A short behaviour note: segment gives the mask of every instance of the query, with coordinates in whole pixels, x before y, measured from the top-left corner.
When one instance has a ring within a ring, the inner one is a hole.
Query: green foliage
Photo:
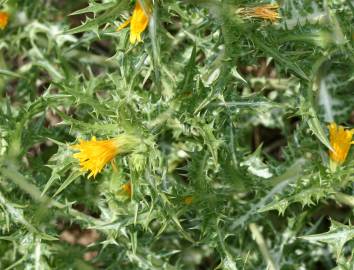
[[[346,0],[315,1],[295,0],[279,1],[281,19],[275,23],[255,18],[246,18],[237,12],[239,8],[252,7],[270,2],[238,0],[176,0],[141,1],[142,6],[153,5],[149,25],[142,35],[144,42],[133,45],[129,43],[129,27],[117,32],[116,28],[131,15],[136,1],[0,0],[1,8],[10,14],[9,24],[0,34],[0,269],[285,269],[354,269],[354,243],[353,215],[354,199],[354,154],[351,150],[344,164],[331,171],[328,153],[331,148],[327,126],[331,121],[353,128],[354,88],[354,60],[353,3]],[[95,136],[100,140],[114,138],[122,134],[132,134],[142,140],[140,144],[114,159],[117,169],[109,164],[93,180],[83,173],[70,145]],[[131,183],[131,197],[122,187]]]

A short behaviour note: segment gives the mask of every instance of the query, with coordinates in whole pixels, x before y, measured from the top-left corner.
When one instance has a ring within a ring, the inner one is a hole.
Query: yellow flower
[[[329,155],[331,160],[334,164],[330,167],[335,168],[337,164],[338,165],[341,165],[346,159],[348,153],[350,149],[351,144],[353,144],[352,139],[353,133],[354,135],[354,129],[352,130],[345,130],[343,126],[338,126],[334,123],[329,124],[330,142],[332,149],[333,147],[333,151],[331,150],[329,151]]]
[[[7,12],[0,11],[0,29],[2,29],[2,30],[6,28],[4,27],[6,27],[8,23],[9,15]]]
[[[122,189],[130,198],[132,193],[131,183],[129,182],[122,185]]]
[[[276,2],[275,4],[267,4],[254,7],[244,8],[239,9],[239,13],[244,16],[248,18],[257,18],[261,19],[270,20],[271,22],[275,22],[279,19],[281,18],[278,12],[279,6]]]
[[[71,146],[72,148],[81,151],[73,155],[73,157],[79,160],[81,167],[82,171],[91,171],[88,177],[94,176],[95,177],[98,173],[102,171],[106,164],[110,162],[114,164],[114,159],[117,154],[119,150],[117,141],[114,139],[105,140],[97,141],[95,137],[92,137],[91,141],[80,140],[78,144]]]
[[[92,176],[96,176],[104,168],[107,163],[111,162],[112,165],[115,169],[115,163],[114,159],[118,154],[122,154],[130,152],[134,150],[136,146],[142,143],[142,141],[136,137],[131,135],[121,134],[115,138],[106,140],[97,140],[95,136],[89,141],[79,140],[79,144],[73,145],[70,147],[73,149],[78,150],[81,152],[73,154],[73,157],[79,160],[81,166],[81,170],[86,172],[90,171],[89,178]]]
[[[130,43],[133,44],[142,41],[141,37],[141,33],[147,28],[149,21],[150,11],[148,10],[144,10],[141,5],[139,1],[140,0],[137,0],[132,16],[116,29],[116,31],[120,31],[122,29],[126,27],[130,24]]]
[[[191,205],[193,202],[193,197],[192,196],[188,196],[183,199],[185,200],[183,200],[186,205]]]

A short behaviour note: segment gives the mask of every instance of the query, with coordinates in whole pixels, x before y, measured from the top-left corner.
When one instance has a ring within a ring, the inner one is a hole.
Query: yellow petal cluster
[[[129,182],[124,184],[123,184],[121,188],[123,188],[121,189],[125,192],[126,196],[127,194],[130,198],[132,194],[132,190],[131,183]]]
[[[0,11],[0,28],[1,30],[5,29],[6,25],[7,26],[9,18],[9,14],[6,12]]]
[[[331,160],[332,161],[338,165],[342,164],[345,161],[351,146],[352,142],[352,137],[354,133],[354,130],[350,130],[346,129],[342,126],[337,126],[336,123],[332,123],[329,125],[330,141],[331,147],[333,148],[333,152],[332,150],[329,151],[329,155]]]
[[[191,205],[193,202],[193,197],[192,196],[188,196],[183,199],[183,200],[186,205]]]
[[[150,11],[148,11],[144,10],[138,0],[136,3],[132,16],[121,25],[118,27],[116,31],[120,31],[122,29],[126,27],[130,24],[130,43],[133,44],[142,41],[141,36],[142,32],[147,28],[149,21]]]
[[[81,152],[73,154],[73,157],[79,160],[82,171],[90,171],[89,177],[93,176],[94,178],[104,168],[106,164],[110,162],[114,164],[114,157],[118,154],[119,150],[118,143],[116,139],[102,140],[97,140],[94,136],[90,141],[79,140],[79,144],[77,144],[70,147]]]
[[[278,11],[279,7],[279,5],[275,3],[276,4],[267,4],[253,7],[243,8],[240,9],[239,12],[242,15],[249,18],[257,18],[266,20],[270,20],[271,22],[275,22],[279,19],[281,18]]]

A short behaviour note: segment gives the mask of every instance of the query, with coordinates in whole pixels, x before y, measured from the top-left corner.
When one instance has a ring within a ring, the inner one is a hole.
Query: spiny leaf
[[[338,222],[334,220],[331,220],[331,226],[329,231],[325,233],[320,234],[312,235],[301,236],[300,238],[308,241],[318,241],[326,243],[332,246],[334,249],[336,253],[338,259],[340,255],[345,244],[346,243],[351,240],[354,239],[354,227],[350,225],[345,225]]]

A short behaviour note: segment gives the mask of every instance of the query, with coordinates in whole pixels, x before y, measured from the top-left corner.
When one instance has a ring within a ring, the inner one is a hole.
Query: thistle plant
[[[354,126],[354,72],[353,3],[345,0],[319,1],[292,0],[276,1],[216,0],[51,0],[2,0],[0,7],[0,269],[163,269],[167,270],[192,269],[352,270],[354,266],[354,230],[353,226],[354,176],[353,130]]]

